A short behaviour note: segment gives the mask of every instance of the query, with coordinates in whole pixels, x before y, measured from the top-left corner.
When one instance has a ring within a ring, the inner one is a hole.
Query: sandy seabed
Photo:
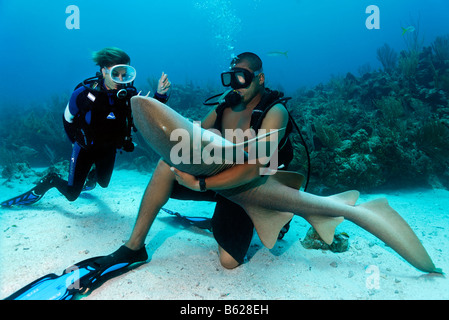
[[[387,299],[449,299],[449,280],[445,277],[422,273],[410,265],[381,241],[352,223],[345,221],[338,227],[337,232],[346,232],[350,237],[350,249],[343,253],[305,249],[300,243],[309,228],[308,222],[298,217],[293,218],[290,230],[271,250],[265,249],[255,233],[246,263],[233,270],[226,270],[219,263],[216,241],[208,231],[181,224],[173,217],[161,211],[147,238],[148,263],[111,279],[82,299],[151,300],[254,300],[343,299],[382,300]],[[41,201],[31,206],[0,210],[1,251],[0,266],[0,298],[4,298],[36,279],[49,273],[61,274],[64,269],[86,258],[112,253],[127,240],[133,227],[142,195],[151,175],[123,169],[114,172],[110,186],[106,190],[98,187],[70,203],[54,189],[50,190]],[[438,189],[390,191],[386,194],[362,194],[358,203],[386,196],[391,205],[405,218],[424,245],[436,266],[447,272],[449,268],[449,191]],[[214,203],[171,200],[164,207],[188,216],[209,216],[213,213]],[[0,179],[1,201],[29,190],[32,186],[26,183],[13,183]]]

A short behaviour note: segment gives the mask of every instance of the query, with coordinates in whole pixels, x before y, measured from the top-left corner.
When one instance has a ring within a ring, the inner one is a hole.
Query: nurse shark
[[[415,233],[404,219],[389,205],[387,200],[382,198],[356,205],[360,192],[353,190],[326,197],[319,196],[300,191],[304,177],[298,173],[294,172],[272,170],[269,175],[261,175],[247,184],[234,188],[216,191],[220,194],[243,207],[253,222],[260,239],[267,248],[271,249],[276,242],[280,229],[296,214],[309,222],[328,245],[332,243],[336,227],[345,219],[349,220],[379,238],[417,269],[430,273],[441,273],[440,269],[436,268],[430,257]],[[204,129],[188,120],[166,105],[152,98],[140,96],[136,96],[131,99],[132,110],[136,126],[150,147],[156,152],[170,165],[195,176],[211,176],[233,166],[232,159],[226,159],[225,154],[231,154],[228,149],[235,151],[253,146],[260,147],[270,139],[270,132],[264,136],[252,139],[240,144],[234,144],[219,135]],[[217,163],[204,158],[198,163],[172,163],[170,159],[171,151],[179,142],[171,137],[172,131],[183,129],[190,137],[190,148],[193,152],[207,148],[222,148],[223,161]],[[193,136],[207,136],[198,143],[194,141]]]

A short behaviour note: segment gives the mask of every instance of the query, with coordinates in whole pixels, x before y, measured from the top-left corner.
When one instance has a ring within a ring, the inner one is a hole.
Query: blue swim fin
[[[53,187],[53,182],[54,184],[55,179],[60,178],[59,174],[52,172],[41,179],[34,188],[18,196],[5,201],[0,204],[3,207],[10,207],[16,205],[30,205],[35,203],[40,200],[49,189]]]
[[[16,205],[30,205],[37,202],[38,201],[43,197],[43,194],[40,195],[35,193],[35,188],[32,189],[20,195],[0,203],[1,207],[10,207]]]
[[[124,271],[126,267],[139,263],[145,263],[148,257],[145,247],[137,251],[132,250],[122,245],[119,249],[110,255],[91,258],[80,262],[68,268],[59,276],[53,273],[42,277],[34,281],[5,299],[6,300],[70,300],[77,294],[84,294],[91,290],[95,289],[107,280],[120,274],[114,271],[120,270]]]
[[[42,188],[38,185],[32,189],[20,195],[0,203],[0,206],[6,208],[14,206],[30,205],[35,203],[39,201],[44,195],[47,190],[45,190],[40,194],[36,193],[36,188]],[[82,192],[90,191],[94,189],[96,185],[96,181],[90,182],[88,181],[83,187]]]
[[[184,216],[177,212],[172,211],[165,208],[160,209],[162,210],[169,214],[177,217],[183,221],[191,225],[195,226],[199,228],[204,229],[211,231],[212,231],[211,219],[210,218],[200,217],[194,217]]]

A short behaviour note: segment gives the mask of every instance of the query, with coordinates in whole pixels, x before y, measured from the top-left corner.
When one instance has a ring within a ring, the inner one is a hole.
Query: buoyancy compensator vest
[[[131,136],[133,129],[135,130],[132,117],[130,102],[131,97],[137,95],[137,89],[131,85],[115,90],[106,90],[103,79],[97,74],[97,76],[87,79],[81,83],[75,88],[75,92],[79,90],[76,102],[79,112],[74,120],[77,129],[77,133],[75,139],[82,147],[88,149],[95,146],[114,147],[129,152],[133,151],[134,147]]]
[[[308,171],[306,183],[303,190],[306,191],[308,186],[311,170],[311,165],[310,156],[307,145],[298,126],[288,110],[286,104],[290,97],[285,97],[282,92],[277,91],[266,88],[259,104],[253,109],[250,122],[250,127],[257,133],[260,128],[264,118],[270,109],[277,104],[282,104],[286,109],[289,114],[289,120],[285,135],[279,144],[278,163],[282,169],[287,169],[294,156],[294,148],[288,135],[293,131],[293,127],[297,130],[306,151],[308,166]],[[216,108],[217,117],[213,128],[222,131],[222,119],[224,110],[228,107],[235,105],[236,97],[232,97],[232,90],[227,95],[223,97],[224,93],[211,97],[204,102],[205,105],[218,105]],[[209,102],[213,99],[220,96],[223,98],[217,102]],[[230,94],[231,98],[227,98]]]

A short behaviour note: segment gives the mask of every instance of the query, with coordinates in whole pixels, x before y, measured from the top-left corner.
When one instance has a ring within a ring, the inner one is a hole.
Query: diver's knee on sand
[[[220,262],[223,267],[227,269],[233,269],[239,266],[240,264],[228,253],[222,248],[219,245],[219,250],[218,248],[219,254]]]

